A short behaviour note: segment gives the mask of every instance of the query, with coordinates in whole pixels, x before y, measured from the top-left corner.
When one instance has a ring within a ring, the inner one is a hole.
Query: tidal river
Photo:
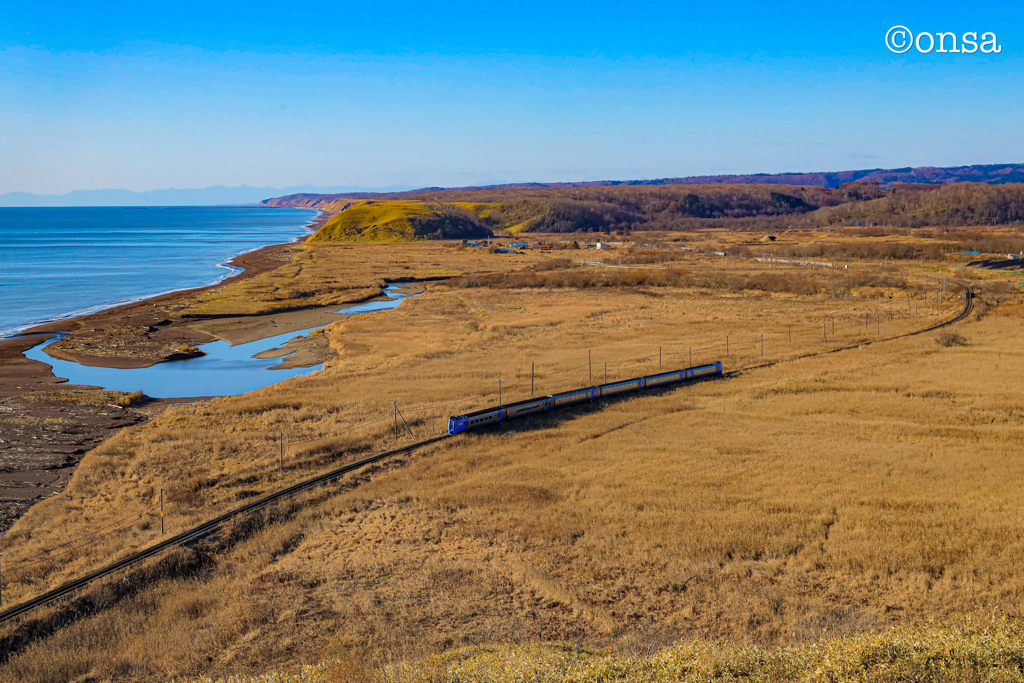
[[[55,376],[66,378],[73,384],[96,385],[108,389],[129,392],[140,390],[150,397],[164,398],[231,395],[243,393],[320,369],[322,365],[303,368],[273,369],[284,357],[264,359],[254,358],[256,354],[282,346],[290,339],[307,334],[310,330],[302,330],[234,346],[225,341],[217,341],[199,346],[208,355],[184,361],[160,363],[147,368],[133,369],[120,369],[86,366],[73,362],[51,358],[43,349],[55,339],[37,346],[24,353],[28,357],[51,365]],[[407,295],[395,291],[402,285],[392,285],[384,289],[388,299],[343,308],[338,311],[338,315],[353,315],[385,310],[397,307]]]

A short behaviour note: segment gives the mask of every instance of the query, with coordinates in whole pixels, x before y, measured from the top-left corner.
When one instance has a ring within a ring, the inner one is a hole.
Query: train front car
[[[459,433],[468,429],[465,418],[461,416],[456,416],[454,415],[449,418],[447,434],[454,435]]]
[[[463,416],[451,416],[449,420],[449,425],[448,434],[452,435],[481,426],[498,422],[504,418],[504,408],[490,408],[469,413]]]

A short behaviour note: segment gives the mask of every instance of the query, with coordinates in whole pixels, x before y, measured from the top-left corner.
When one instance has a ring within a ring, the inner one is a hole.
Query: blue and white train
[[[654,387],[660,387],[700,377],[722,374],[722,362],[649,376],[584,388],[518,402],[495,408],[489,408],[462,415],[454,415],[450,417],[448,425],[448,434],[453,435],[461,432],[539,412],[551,410],[565,406]]]

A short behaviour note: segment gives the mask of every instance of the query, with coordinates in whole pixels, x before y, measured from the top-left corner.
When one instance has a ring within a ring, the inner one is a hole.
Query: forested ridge
[[[410,238],[444,238],[484,236],[494,231],[545,233],[663,231],[720,228],[777,230],[837,226],[882,226],[905,227],[968,225],[1000,225],[1024,222],[1024,184],[955,183],[942,185],[897,184],[887,190],[878,183],[860,181],[829,188],[806,185],[739,184],[615,186],[559,188],[507,188],[459,191],[433,190],[407,196],[401,200],[337,200],[317,202],[312,207],[331,212],[366,211],[368,203],[378,207],[419,207],[430,210],[433,220],[408,232]]]

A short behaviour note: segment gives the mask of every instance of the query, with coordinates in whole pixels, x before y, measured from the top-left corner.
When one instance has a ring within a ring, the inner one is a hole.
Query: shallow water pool
[[[233,346],[225,341],[216,341],[199,346],[208,355],[183,361],[159,363],[148,368],[124,369],[85,366],[75,362],[53,358],[45,353],[44,348],[58,339],[51,339],[25,352],[26,357],[52,366],[54,376],[66,378],[73,384],[101,386],[106,389],[126,392],[141,391],[152,398],[165,398],[232,395],[244,393],[297,376],[310,374],[323,368],[322,364],[306,368],[270,369],[288,356],[265,359],[254,358],[254,354],[280,347],[291,339],[306,335],[316,327]],[[390,285],[384,291],[389,299],[343,308],[337,312],[342,315],[353,315],[397,308],[407,296],[396,291],[402,285]]]

